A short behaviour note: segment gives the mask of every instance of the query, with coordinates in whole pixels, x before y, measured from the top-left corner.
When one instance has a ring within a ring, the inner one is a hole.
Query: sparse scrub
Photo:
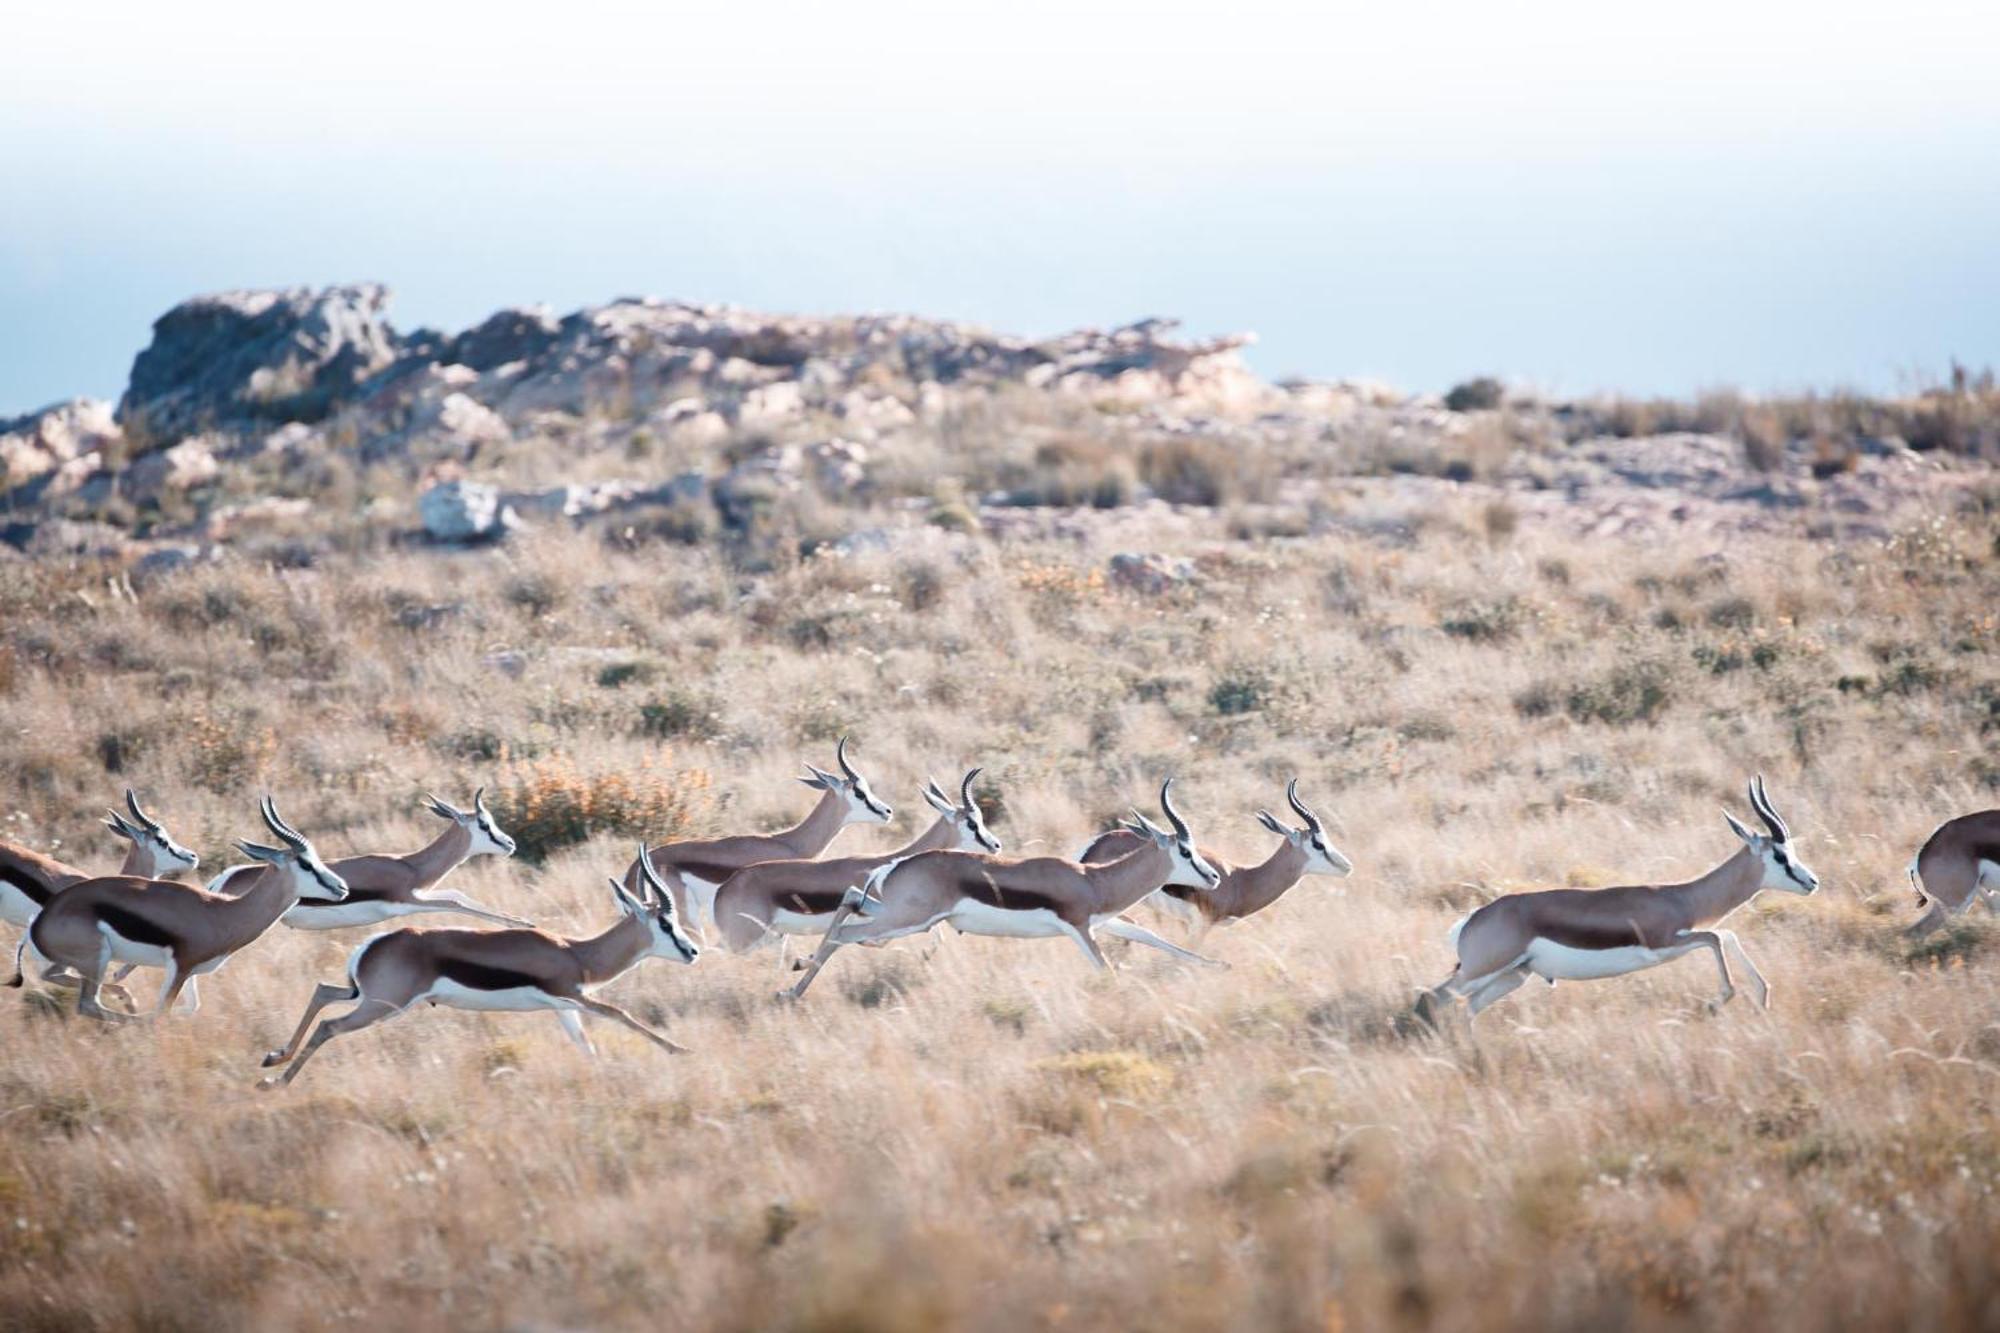
[[[599,834],[657,842],[694,835],[711,813],[710,776],[700,769],[677,770],[669,767],[670,756],[647,756],[629,767],[588,772],[569,759],[558,755],[512,763],[501,772],[487,800],[497,816],[518,842],[520,856],[532,863]]]

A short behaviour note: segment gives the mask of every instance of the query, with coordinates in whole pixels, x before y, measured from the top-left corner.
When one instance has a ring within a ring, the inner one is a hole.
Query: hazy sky
[[[917,310],[1030,334],[1170,313],[1197,331],[1256,330],[1255,363],[1268,374],[1369,375],[1424,389],[1487,370],[1563,391],[1895,385],[1961,360],[2000,363],[2000,4],[1555,3],[909,3],[554,5],[75,3],[0,10],[0,416],[77,393],[115,396],[153,318],[183,296],[218,288],[382,279],[395,288],[397,323],[457,328],[504,304],[577,305],[643,293],[803,311]]]

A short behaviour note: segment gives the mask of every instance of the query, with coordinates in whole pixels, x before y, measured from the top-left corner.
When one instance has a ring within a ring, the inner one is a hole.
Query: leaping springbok
[[[2000,915],[2000,809],[1976,812],[1945,822],[1929,836],[1909,865],[1909,874],[1920,908],[1928,904],[1930,910],[1904,933],[1913,937],[1928,934],[1971,906],[1976,899],[1983,901],[1989,910]]]
[[[511,856],[517,848],[514,839],[500,830],[483,798],[483,787],[476,792],[472,811],[463,811],[426,794],[426,808],[449,825],[425,847],[406,855],[366,854],[334,860],[330,868],[348,885],[348,895],[338,903],[302,900],[283,915],[284,925],[295,929],[326,930],[379,924],[392,918],[421,913],[460,914],[503,925],[528,926],[532,923],[485,907],[456,891],[430,891],[465,860],[481,855]],[[236,896],[277,872],[270,866],[233,867],[209,883],[209,891]]]
[[[54,894],[91,876],[86,871],[11,842],[0,841],[0,921],[26,928]],[[116,875],[146,878],[166,878],[199,865],[198,855],[177,843],[160,822],[143,810],[131,788],[124,791],[130,818],[114,809],[108,810],[107,827],[131,844]]]
[[[692,965],[701,950],[680,930],[671,898],[642,847],[638,858],[643,884],[641,898],[634,898],[616,878],[609,881],[621,915],[617,923],[597,936],[572,940],[532,929],[490,931],[402,928],[372,937],[350,955],[347,986],[319,984],[287,1045],[263,1057],[266,1069],[289,1061],[282,1074],[263,1079],[260,1088],[288,1085],[318,1048],[330,1040],[400,1014],[419,1003],[485,1011],[554,1011],[571,1039],[588,1054],[595,1055],[580,1019],[586,1013],[619,1021],[671,1053],[686,1050],[619,1008],[585,993],[614,979],[647,957],[664,957]],[[347,1014],[321,1022],[310,1041],[300,1046],[315,1017],[329,1004],[359,1001]]]
[[[731,952],[742,953],[769,939],[793,935],[824,936],[848,889],[866,882],[868,876],[888,863],[940,848],[998,853],[1002,845],[992,836],[972,795],[972,783],[981,770],[975,767],[961,779],[961,802],[957,805],[932,781],[921,792],[939,817],[908,846],[881,855],[827,860],[793,859],[758,862],[730,875],[715,892],[712,908],[721,940]]]
[[[135,1016],[104,1009],[97,1000],[110,964],[120,962],[165,968],[166,980],[154,1017],[167,1012],[185,988],[191,1007],[198,1008],[197,976],[213,972],[272,927],[286,910],[305,897],[338,902],[347,892],[341,880],[326,867],[308,841],[282,820],[268,795],[260,806],[267,827],[284,841],[281,848],[241,841],[242,851],[275,870],[239,896],[227,896],[172,881],[131,876],[113,876],[84,880],[58,893],[29,926],[28,947],[45,961],[69,967],[82,976],[78,1012],[109,1021],[127,1021]]]
[[[784,995],[799,999],[838,946],[855,943],[870,944],[924,931],[944,921],[965,933],[1018,938],[1065,936],[1072,938],[1096,968],[1110,968],[1093,934],[1164,883],[1212,891],[1221,877],[1196,849],[1190,831],[1171,801],[1171,777],[1161,787],[1160,806],[1174,827],[1166,831],[1133,812],[1148,841],[1118,860],[1092,866],[1056,857],[1006,858],[984,853],[937,850],[892,862],[875,871],[863,887],[848,889],[822,944],[798,983]],[[1127,938],[1152,934],[1125,922]],[[1186,953],[1153,936],[1167,952]]]
[[[858,823],[888,823],[894,811],[874,796],[867,783],[847,759],[847,737],[842,736],[836,746],[840,777],[807,764],[808,775],[799,781],[823,794],[801,823],[772,835],[753,834],[666,843],[648,849],[657,873],[665,880],[682,919],[699,934],[713,921],[713,904],[718,887],[738,870],[765,861],[816,858],[845,826]],[[642,881],[637,860],[627,870],[623,881],[628,892],[638,893]]]
[[[1536,975],[1549,981],[1605,978],[1646,969],[1706,947],[1714,953],[1722,989],[1709,1008],[1718,1008],[1736,993],[1723,947],[1727,944],[1748,976],[1757,1005],[1768,1008],[1769,987],[1732,932],[1714,925],[1766,888],[1806,896],[1818,890],[1818,878],[1793,852],[1788,827],[1769,802],[1761,774],[1749,786],[1750,803],[1769,830],[1769,836],[1754,833],[1725,810],[1726,821],[1745,846],[1721,865],[1695,880],[1677,884],[1508,894],[1485,905],[1454,924],[1448,936],[1460,959],[1451,977],[1418,999],[1417,1015],[1434,1024],[1438,1006],[1463,995],[1474,1016]]]
[[[1165,885],[1146,897],[1141,904],[1183,918],[1189,926],[1188,948],[1196,951],[1212,928],[1236,922],[1267,908],[1305,876],[1318,873],[1342,879],[1352,873],[1353,865],[1329,840],[1319,817],[1298,795],[1296,777],[1287,784],[1286,798],[1303,823],[1298,829],[1287,826],[1267,810],[1256,811],[1258,822],[1283,840],[1262,863],[1237,867],[1203,848],[1202,853],[1221,875],[1221,883],[1210,892],[1179,885]],[[1142,846],[1146,835],[1123,823],[1093,840],[1077,858],[1087,864],[1113,860]],[[1129,919],[1105,923],[1103,933],[1118,936]]]

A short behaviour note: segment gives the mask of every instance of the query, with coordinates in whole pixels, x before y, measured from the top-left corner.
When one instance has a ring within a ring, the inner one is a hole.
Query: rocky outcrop
[[[0,421],[0,492],[56,470],[78,458],[98,452],[122,436],[110,404],[97,400],[79,398],[60,403],[10,421]]]
[[[321,290],[237,291],[196,298],[176,306],[154,323],[152,343],[138,355],[116,417],[127,428],[141,422],[148,439],[173,442],[197,429],[257,422],[317,420],[354,394],[361,383],[396,360],[399,342],[386,320],[389,291],[381,284],[358,284]]]

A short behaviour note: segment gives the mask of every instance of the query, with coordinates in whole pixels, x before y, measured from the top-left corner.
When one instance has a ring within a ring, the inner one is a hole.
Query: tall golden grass
[[[1307,880],[1263,916],[1210,937],[1229,972],[1196,971],[1121,946],[1115,976],[1093,975],[1070,944],[947,937],[840,955],[804,1005],[780,1006],[774,954],[642,967],[609,992],[695,1050],[673,1059],[614,1029],[588,1063],[545,1018],[421,1011],[327,1046],[289,1093],[255,1092],[258,1057],[286,1036],[315,980],[334,980],[358,937],[274,932],[206,982],[202,1012],[114,1031],[11,993],[0,1005],[0,1324],[10,1329],[690,1326],[728,1328],[1991,1328],[1999,1325],[2000,936],[1982,919],[1918,948],[1895,933],[1915,913],[1902,867],[1937,821],[1995,801],[2000,570],[1989,529],[1949,516],[1885,545],[1747,537],[1723,548],[1577,541],[1527,521],[1496,526],[1471,502],[1418,515],[1413,546],[1343,534],[1227,544],[1220,516],[1169,540],[1200,556],[1201,584],[1149,600],[1105,581],[1102,553],[1064,543],[802,560],[745,584],[711,550],[544,535],[492,552],[331,557],[310,571],[222,565],[127,599],[93,566],[9,566],[0,595],[0,832],[99,865],[116,858],[92,813],[128,782],[217,868],[266,789],[326,853],[414,848],[434,831],[417,794],[611,802],[618,818],[560,829],[541,864],[473,862],[459,887],[564,931],[604,924],[637,819],[693,832],[778,826],[812,799],[791,777],[846,731],[896,825],[844,833],[836,849],[888,848],[927,819],[917,784],[982,763],[1011,852],[1066,852],[1172,772],[1203,844],[1242,858],[1268,849],[1252,817],[1296,773],[1358,867],[1350,881]],[[1447,924],[1498,892],[1690,876],[1732,850],[1718,810],[1760,769],[1827,887],[1816,899],[1758,900],[1733,923],[1775,987],[1772,1010],[1701,1011],[1715,978],[1699,959],[1616,981],[1525,989],[1467,1028],[1461,1010],[1432,1038],[1403,1018],[1415,991],[1448,972]],[[664,754],[658,718],[702,718]]]

